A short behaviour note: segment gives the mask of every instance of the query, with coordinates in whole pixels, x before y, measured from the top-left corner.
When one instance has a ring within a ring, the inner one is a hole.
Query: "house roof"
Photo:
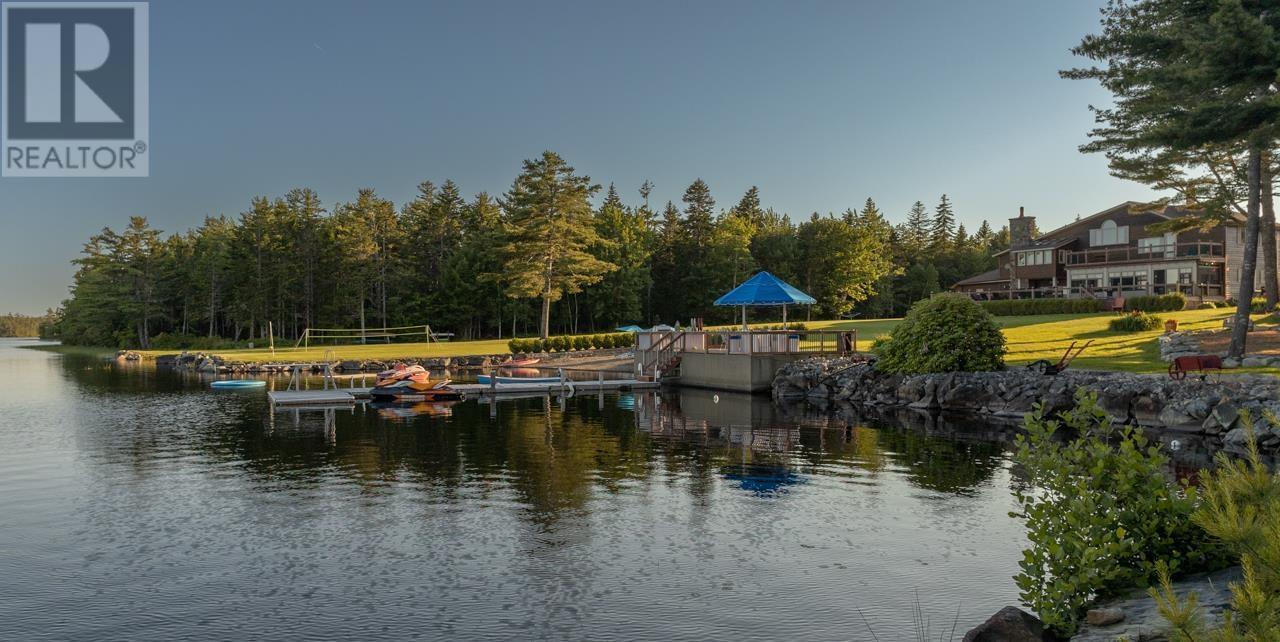
[[[1056,239],[1043,237],[1035,240],[1030,244],[1013,248],[1019,251],[1041,249],[1055,249],[1064,245],[1068,244],[1074,240],[1074,238],[1062,238]],[[993,254],[993,256],[998,256],[1007,253],[1011,250],[1008,247]]]
[[[987,283],[1004,282],[1008,282],[1010,279],[1001,275],[1001,270],[997,268],[956,282],[955,285],[974,285]]]

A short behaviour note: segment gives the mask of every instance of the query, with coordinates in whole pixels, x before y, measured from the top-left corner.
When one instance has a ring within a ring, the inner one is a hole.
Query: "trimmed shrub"
[[[514,354],[524,352],[524,345],[522,339],[512,339],[508,341],[508,347],[510,352]]]
[[[1051,299],[1020,299],[993,301],[982,301],[978,303],[990,314],[998,316],[1016,316],[1046,314],[1066,314],[1099,312],[1105,310],[1105,301],[1092,298],[1066,299]]]
[[[572,338],[571,342],[574,350],[586,350],[592,348],[590,336],[586,335],[577,335]]]
[[[613,347],[630,347],[634,346],[636,337],[634,333],[618,333],[613,335]]]
[[[617,334],[606,334],[601,336],[601,348],[614,348],[617,344]]]
[[[1185,310],[1187,303],[1186,297],[1180,293],[1168,293],[1163,295],[1153,296],[1137,296],[1126,299],[1125,309],[1130,311],[1151,312],[1168,312]]]
[[[992,315],[965,295],[946,293],[936,295],[914,304],[903,321],[892,330],[889,342],[880,349],[877,368],[887,372],[910,374],[958,371],[968,372],[997,370],[1002,368],[1006,342]]]
[[[1213,302],[1206,301],[1201,303],[1197,308],[1203,310],[1208,309],[1217,309],[1219,306]]]
[[[1124,332],[1137,332],[1154,330],[1159,328],[1163,322],[1161,318],[1157,316],[1138,311],[1134,311],[1121,317],[1111,320],[1109,324],[1110,330]]]

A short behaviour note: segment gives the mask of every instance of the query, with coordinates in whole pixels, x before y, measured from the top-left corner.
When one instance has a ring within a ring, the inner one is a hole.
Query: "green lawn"
[[[1008,352],[1005,359],[1010,365],[1024,364],[1040,359],[1056,362],[1073,340],[1094,342],[1071,366],[1084,369],[1142,372],[1164,372],[1168,365],[1160,360],[1156,339],[1164,330],[1135,333],[1114,332],[1108,331],[1108,322],[1117,316],[1111,313],[995,317],[1005,333]],[[876,337],[888,333],[899,320],[819,321],[806,323],[806,327],[813,329],[857,329],[860,349]],[[1227,309],[1193,310],[1157,314],[1164,319],[1177,319],[1180,330],[1221,328],[1223,320],[1233,313]]]
[[[1095,342],[1072,364],[1076,368],[1141,372],[1164,372],[1168,365],[1159,360],[1156,339],[1161,330],[1137,333],[1120,333],[1108,331],[1107,325],[1116,315],[1108,313],[995,317],[1005,332],[1008,347],[1007,362],[1014,366],[1044,358],[1056,362],[1070,343],[1077,340]],[[213,351],[230,361],[261,362],[340,360],[389,360],[397,358],[457,356],[506,353],[508,349],[506,340],[436,342],[313,347],[306,350],[278,349],[274,355],[268,349]],[[857,330],[860,349],[865,351],[875,337],[886,334],[901,320],[895,319],[804,322],[809,329]],[[1180,329],[1221,328],[1223,319],[1232,314],[1227,308],[1163,313],[1158,316],[1179,320]],[[174,352],[169,351],[143,351],[146,358]]]

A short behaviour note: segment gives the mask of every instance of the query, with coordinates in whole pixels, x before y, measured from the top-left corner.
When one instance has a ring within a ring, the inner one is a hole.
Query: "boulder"
[[[1118,608],[1096,608],[1087,611],[1085,620],[1088,625],[1104,627],[1122,622],[1125,618],[1125,612]]]
[[[982,624],[965,634],[962,642],[1042,642],[1053,639],[1046,635],[1043,623],[1036,617],[1018,608],[1010,606],[1002,609]]]

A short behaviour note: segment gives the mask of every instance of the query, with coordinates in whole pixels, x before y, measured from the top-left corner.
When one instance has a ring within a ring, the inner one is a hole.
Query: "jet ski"
[[[370,395],[373,400],[406,402],[410,401],[445,401],[462,399],[462,394],[450,386],[451,380],[432,381],[428,372],[419,365],[407,366],[399,363],[395,368],[379,373],[374,387],[370,389]]]

